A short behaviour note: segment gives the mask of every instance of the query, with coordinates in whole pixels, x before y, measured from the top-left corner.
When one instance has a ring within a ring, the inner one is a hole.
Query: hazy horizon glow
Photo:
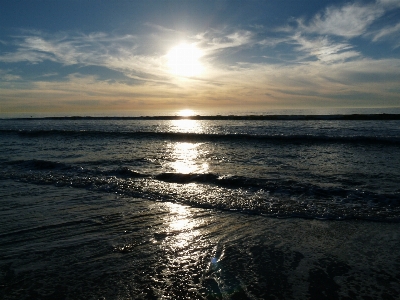
[[[400,0],[350,1],[291,1],[283,3],[278,1],[165,1],[159,2],[137,1],[133,2],[121,1],[95,3],[84,0],[79,3],[59,1],[11,1],[4,4],[0,14],[0,114],[34,113],[53,114],[57,113],[110,114],[129,111],[191,110],[264,110],[280,108],[390,107],[400,107]]]

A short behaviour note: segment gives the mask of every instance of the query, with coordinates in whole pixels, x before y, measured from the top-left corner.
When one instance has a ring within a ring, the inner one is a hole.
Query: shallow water
[[[398,224],[360,221],[327,221],[295,219],[279,219],[208,209],[202,209],[169,202],[157,202],[66,187],[43,186],[2,180],[1,191],[1,228],[8,228],[1,233],[1,299],[157,299],[317,299],[326,298],[337,299],[371,297],[375,299],[396,299],[399,293],[400,263],[398,252],[400,245]]]

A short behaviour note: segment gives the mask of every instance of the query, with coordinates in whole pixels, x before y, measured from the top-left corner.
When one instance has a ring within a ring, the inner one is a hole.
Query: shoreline
[[[4,196],[3,201],[9,203],[15,209],[2,212],[3,224],[7,224],[10,234],[2,237],[4,259],[0,264],[3,290],[0,294],[5,299],[27,299],[31,296],[84,299],[101,297],[111,299],[135,297],[139,299],[190,297],[196,299],[218,299],[235,297],[261,299],[271,296],[282,299],[320,299],[328,295],[333,299],[365,297],[394,299],[400,290],[396,279],[399,275],[399,264],[396,254],[400,242],[396,224],[379,223],[354,220],[346,221],[287,219],[276,219],[208,209],[201,209],[170,202],[160,202],[137,198],[63,187],[43,186],[11,181],[5,181],[0,193]],[[20,192],[18,197],[12,196],[17,188]],[[43,217],[37,218],[38,210]]]

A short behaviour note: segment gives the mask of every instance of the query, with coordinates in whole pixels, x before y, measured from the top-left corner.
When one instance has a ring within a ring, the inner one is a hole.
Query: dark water
[[[400,240],[399,236],[400,206],[400,121],[376,120],[144,120],[110,119],[95,120],[75,119],[0,120],[0,199],[1,204],[0,221],[0,298],[9,299],[334,299],[396,299],[400,293]]]

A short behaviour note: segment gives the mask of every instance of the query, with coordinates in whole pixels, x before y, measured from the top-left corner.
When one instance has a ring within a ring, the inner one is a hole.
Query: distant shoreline
[[[206,116],[202,115],[188,116],[150,116],[128,117],[123,117],[75,116],[53,117],[32,117],[10,118],[1,118],[1,120],[250,120],[259,121],[265,120],[269,121],[278,120],[302,120],[306,121],[323,120],[381,120],[385,121],[388,120],[400,120],[400,114],[389,114],[384,113],[380,114],[347,114],[339,115],[341,114],[327,115],[218,115]]]

